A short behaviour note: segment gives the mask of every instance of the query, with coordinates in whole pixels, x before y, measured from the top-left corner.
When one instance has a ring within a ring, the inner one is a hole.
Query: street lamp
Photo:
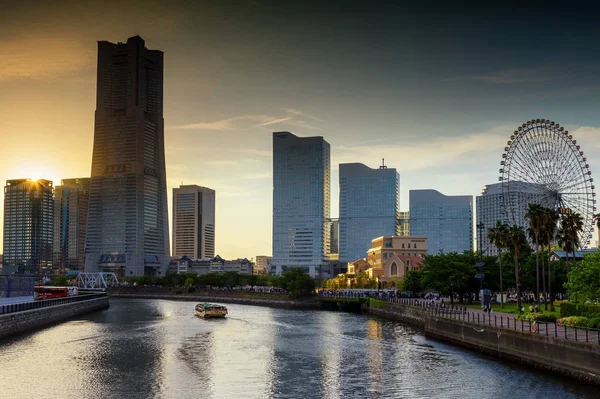
[[[478,248],[479,246],[478,254],[480,258],[482,255],[482,246],[483,242],[482,237],[482,232],[485,228],[485,226],[483,222],[480,222],[476,224],[477,229],[479,233],[477,240],[478,240]]]

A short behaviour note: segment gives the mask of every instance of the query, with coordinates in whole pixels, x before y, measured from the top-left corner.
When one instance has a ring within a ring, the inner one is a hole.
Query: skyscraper
[[[215,254],[215,191],[209,188],[193,185],[183,185],[173,189],[173,256],[180,259],[184,256],[197,259],[213,258]]]
[[[372,169],[361,163],[339,164],[339,181],[340,193],[339,197],[340,227],[340,252],[339,261],[346,262],[353,261],[360,258],[364,258],[371,245],[373,239],[383,236],[394,236],[396,232],[397,217],[399,204],[399,175],[396,170],[383,167],[376,169]]]
[[[477,250],[486,255],[497,255],[497,251],[496,247],[490,244],[488,237],[488,229],[494,227],[498,220],[507,224],[511,224],[508,219],[505,209],[504,199],[502,189],[502,183],[496,183],[484,186],[480,196],[476,196],[476,222]],[[525,217],[530,203],[540,203],[543,196],[536,184],[515,181],[511,182],[510,199],[509,204],[515,211],[517,218],[517,225],[527,227]]]
[[[83,270],[85,265],[85,241],[87,226],[90,180],[90,178],[77,178],[73,179],[63,179],[60,185],[55,187],[54,213],[54,225],[53,266],[62,270]]]
[[[7,180],[4,190],[4,223],[3,274],[15,273],[36,274],[50,271],[52,267],[53,237],[53,214],[54,210],[53,199],[54,190],[52,181],[44,180],[17,179]]]
[[[410,236],[423,236],[428,238],[428,254],[436,254],[440,251],[461,253],[466,250],[473,251],[473,196],[446,196],[435,190],[410,190],[409,194],[410,210]]]
[[[323,137],[298,137],[288,132],[274,132],[273,137],[273,258],[272,265],[278,275],[292,267],[304,268],[311,276],[319,276],[321,267],[326,263],[329,252],[330,180],[330,147]]]
[[[410,212],[406,211],[399,212],[397,231],[397,235],[400,236],[409,236],[410,234]]]
[[[330,243],[329,248],[329,260],[339,260],[339,218],[333,218],[329,220]]]
[[[86,271],[113,271],[121,275],[144,275],[165,271],[169,253],[164,142],[163,97],[163,55],[162,51],[146,49],[143,39],[137,36],[128,39],[126,43],[113,43],[102,41],[98,43],[97,97],[89,206],[89,214],[86,244]]]

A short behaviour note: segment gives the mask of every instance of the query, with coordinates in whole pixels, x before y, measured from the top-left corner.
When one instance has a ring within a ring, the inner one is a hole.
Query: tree
[[[400,284],[400,290],[406,292],[417,293],[421,291],[421,281],[424,273],[420,270],[409,270],[405,275]]]
[[[437,255],[426,255],[421,265],[422,274],[421,285],[421,289],[430,289],[445,295],[449,295],[453,304],[453,294],[458,292],[461,303],[465,293],[470,292],[469,288],[473,289],[474,277],[476,271],[474,266],[476,257],[473,252],[465,252],[464,254],[450,253],[441,253]]]
[[[296,298],[313,295],[315,288],[315,280],[307,274],[302,268],[292,268],[283,273],[282,280],[284,287],[288,292],[289,298]]]
[[[492,245],[496,246],[498,253],[499,272],[500,280],[500,287],[501,307],[503,307],[503,290],[502,267],[502,249],[507,248],[508,244],[508,226],[499,220],[498,220],[495,227],[488,229],[488,239]]]
[[[540,233],[544,226],[544,214],[543,207],[537,204],[529,204],[525,217],[529,222],[529,230],[535,244],[536,256],[536,301],[539,307],[540,303],[540,284],[539,261]]]
[[[521,306],[521,293],[519,279],[519,257],[523,249],[527,246],[527,242],[523,228],[520,226],[510,226],[508,234],[508,238],[510,246],[514,261],[515,273],[515,279],[517,298],[517,307],[520,312]]]
[[[552,293],[552,271],[550,259],[551,257],[551,246],[557,235],[557,227],[559,216],[555,209],[548,208],[544,208],[544,215],[545,213],[544,224],[543,235],[542,235],[544,242],[547,246],[548,272],[548,295],[550,299],[550,309],[553,313],[554,309],[554,303]]]
[[[596,252],[586,254],[581,262],[577,262],[572,268],[568,275],[568,281],[565,285],[569,292],[569,297],[571,301],[577,304],[583,304],[587,302],[597,302],[600,298],[600,253]]]

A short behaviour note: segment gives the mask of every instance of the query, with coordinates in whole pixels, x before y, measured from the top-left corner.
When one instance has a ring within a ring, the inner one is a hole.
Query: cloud
[[[95,48],[72,38],[18,36],[11,39],[0,41],[0,54],[2,54],[2,68],[0,68],[0,80],[6,80],[18,78],[52,78],[71,73],[86,67],[93,67],[95,59],[94,54]]]
[[[307,123],[303,118],[307,118],[316,121],[322,121],[315,117],[294,109],[285,109],[287,115],[274,116],[263,114],[252,114],[236,116],[211,122],[201,122],[175,126],[175,128],[180,129],[208,130],[213,131],[231,131],[245,129],[252,127],[261,127],[279,124],[298,127],[313,130],[320,130],[320,128]]]
[[[446,82],[453,81],[463,81],[467,80],[476,81],[492,84],[513,84],[520,83],[543,82],[549,80],[548,72],[546,68],[535,69],[514,69],[481,75],[457,77],[445,79]]]
[[[265,122],[258,125],[259,126],[265,126],[273,124],[281,123],[292,119],[294,117],[284,117],[286,118],[281,118]]]
[[[314,116],[303,112],[296,109],[290,108],[284,108],[283,110],[288,113],[293,115],[306,117],[307,118],[322,122],[323,120],[318,118]]]
[[[396,168],[400,171],[417,171],[432,168],[439,168],[441,175],[449,164],[463,164],[491,157],[496,155],[499,163],[503,147],[505,142],[518,124],[514,124],[498,126],[482,132],[467,134],[456,137],[439,137],[425,140],[417,138],[403,139],[401,144],[389,143],[367,144],[363,143],[351,145],[334,146],[334,160],[338,163],[367,161],[370,167],[376,167],[382,158],[386,158],[386,165]]]

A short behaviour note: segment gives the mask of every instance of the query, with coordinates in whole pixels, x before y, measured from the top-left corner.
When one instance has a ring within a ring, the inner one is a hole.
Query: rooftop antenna
[[[385,160],[386,159],[382,158],[382,165],[378,168],[381,169],[387,169],[387,166],[385,164]]]

